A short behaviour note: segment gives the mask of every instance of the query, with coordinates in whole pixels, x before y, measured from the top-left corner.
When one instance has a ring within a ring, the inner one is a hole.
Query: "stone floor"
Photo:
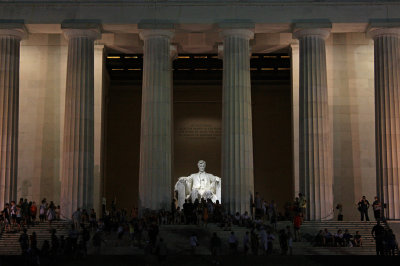
[[[218,257],[221,266],[233,266],[237,265],[244,266],[262,265],[297,266],[315,266],[330,265],[334,266],[341,265],[350,265],[350,264],[363,266],[374,265],[382,265],[389,266],[394,265],[398,266],[400,262],[400,257],[352,256],[354,257],[332,256],[281,256],[277,255],[265,256],[245,256],[241,255],[231,256],[222,256]],[[147,256],[142,255],[130,256],[123,255],[119,256],[113,256],[90,256],[84,259],[77,260],[66,258],[54,260],[41,260],[41,266],[62,266],[66,265],[81,266],[139,266],[156,265],[187,266],[215,265],[211,256],[193,255],[195,256],[185,255],[169,255],[165,261],[159,262],[155,256]],[[24,266],[29,264],[25,263],[23,258],[19,256],[4,256],[0,258],[0,266]]]

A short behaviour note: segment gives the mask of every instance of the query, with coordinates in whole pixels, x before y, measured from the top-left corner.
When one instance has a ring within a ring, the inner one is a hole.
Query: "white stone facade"
[[[311,23],[331,22],[330,36],[325,40],[327,99],[326,134],[318,143],[324,146],[326,164],[313,166],[328,174],[318,179],[334,194],[326,202],[333,211],[336,204],[343,203],[345,220],[358,219],[356,203],[363,194],[371,201],[375,195],[380,195],[398,209],[398,199],[392,199],[399,190],[399,176],[390,177],[394,181],[383,189],[377,189],[376,155],[384,152],[375,148],[375,143],[382,139],[375,136],[374,41],[366,34],[368,25],[374,20],[399,18],[400,3],[375,1],[326,1],[322,2],[276,1],[240,1],[163,1],[150,6],[148,2],[132,1],[110,5],[104,1],[69,2],[25,1],[0,1],[0,17],[7,20],[24,21],[29,37],[21,42],[19,100],[17,189],[18,197],[27,197],[37,201],[44,197],[59,203],[61,190],[60,183],[64,134],[65,94],[67,79],[67,42],[62,34],[61,25],[64,21],[73,19],[76,24],[88,21],[99,23],[102,29],[101,39],[97,41],[94,50],[94,108],[93,167],[94,189],[92,195],[95,208],[100,207],[102,159],[101,152],[103,140],[102,133],[104,105],[104,82],[107,78],[103,64],[104,59],[103,48],[107,47],[122,53],[144,53],[143,45],[138,32],[143,29],[164,30],[172,27],[175,35],[167,41],[178,45],[178,53],[218,53],[217,47],[225,40],[220,33],[226,23],[234,23],[236,28],[247,29],[250,23],[254,39],[249,41],[252,53],[264,53],[291,48],[292,64],[293,160],[295,195],[302,190],[301,177],[305,171],[298,163],[302,162],[300,144],[300,110],[305,106],[300,102],[301,74],[299,42],[292,35],[294,23],[301,19]],[[246,187],[235,206],[241,210],[247,210],[248,192]],[[166,164],[161,169],[169,169],[171,159],[167,140],[166,149],[163,159]],[[334,214],[324,209],[324,215],[311,216],[312,219],[322,219]],[[244,159],[247,170],[252,171],[252,158],[248,156]],[[239,152],[251,152],[251,143],[239,147]],[[399,218],[399,210],[392,210],[388,218]],[[251,187],[253,174],[248,173],[249,180],[244,184]],[[384,52],[386,48],[385,43],[381,43],[379,49]],[[382,26],[392,28],[397,26],[390,23]],[[397,147],[391,147],[393,153],[397,154]],[[225,147],[225,157],[231,151]],[[251,135],[251,128],[244,136]],[[224,50],[224,58],[230,55]],[[378,175],[378,181],[385,177]],[[164,132],[169,137],[172,132]],[[162,206],[158,201],[155,207]],[[311,53],[315,47],[310,45]],[[313,135],[315,131],[306,133]],[[251,120],[251,115],[245,118]]]

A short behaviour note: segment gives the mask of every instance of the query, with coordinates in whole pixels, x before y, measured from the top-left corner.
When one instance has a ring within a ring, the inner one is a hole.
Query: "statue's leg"
[[[208,190],[204,192],[202,196],[203,198],[207,200],[208,199],[212,199],[213,195],[213,193],[209,190]]]
[[[198,199],[199,195],[199,193],[197,189],[193,189],[191,192],[191,198],[193,203],[196,199]]]

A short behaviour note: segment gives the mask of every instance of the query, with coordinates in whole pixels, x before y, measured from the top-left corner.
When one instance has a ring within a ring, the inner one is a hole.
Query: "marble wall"
[[[334,204],[343,203],[344,219],[349,220],[355,220],[359,219],[356,203],[364,194],[371,204],[376,193],[375,129],[374,100],[374,54],[373,41],[369,39],[362,33],[335,33],[326,42],[328,90],[332,131],[334,184]]]
[[[326,40],[327,66],[328,98],[330,111],[331,137],[333,148],[334,194],[334,207],[339,203],[343,204],[344,220],[358,220],[357,201],[364,195],[372,202],[376,192],[375,152],[374,79],[373,41],[367,38],[364,33],[334,33]],[[298,46],[295,42],[292,46],[292,58],[293,70],[292,81],[293,87],[292,96],[294,160],[295,193],[298,193],[297,181],[298,176]],[[335,208],[335,220],[337,212]]]
[[[67,58],[67,42],[61,34],[31,34],[29,38],[21,43],[20,88],[18,171],[18,197],[23,197],[32,200],[39,201],[44,197],[59,204],[60,192],[60,181],[61,157],[63,137],[65,94]],[[95,172],[95,187],[94,192],[95,202],[100,202],[100,180],[101,142],[102,126],[101,122],[103,98],[103,45],[96,45],[95,50]]]

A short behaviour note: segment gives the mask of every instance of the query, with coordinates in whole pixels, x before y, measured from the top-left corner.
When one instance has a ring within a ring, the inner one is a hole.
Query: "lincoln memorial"
[[[0,208],[7,202],[24,198],[38,202],[45,198],[61,206],[62,215],[69,218],[78,207],[95,208],[99,214],[103,204],[109,206],[113,202],[129,210],[134,207],[156,210],[170,207],[178,179],[198,172],[199,159],[207,162],[206,172],[220,187],[221,202],[229,213],[250,211],[250,202],[257,192],[267,201],[275,200],[281,210],[301,192],[307,198],[307,217],[311,220],[330,220],[337,214],[336,205],[342,203],[345,220],[358,220],[357,203],[363,195],[372,202],[377,195],[386,206],[384,213],[390,219],[400,219],[400,1],[341,0],[250,0],[246,1],[230,0],[92,0],[72,1],[44,0],[8,1],[0,0]]]

